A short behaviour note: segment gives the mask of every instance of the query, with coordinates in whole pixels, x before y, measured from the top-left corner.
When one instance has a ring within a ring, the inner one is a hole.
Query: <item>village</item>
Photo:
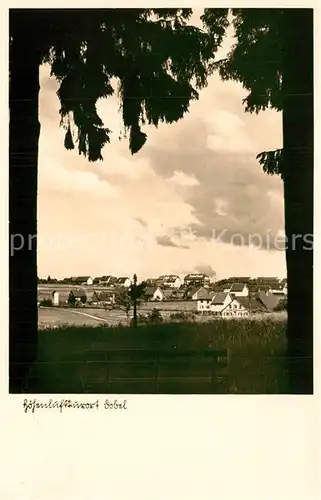
[[[239,318],[248,317],[252,314],[273,312],[279,309],[285,309],[287,293],[287,280],[274,277],[260,277],[256,278],[244,277],[232,277],[216,281],[204,274],[193,274],[188,274],[182,279],[177,275],[165,275],[145,280],[146,286],[141,303],[159,308],[163,311],[188,311],[204,315],[217,316],[224,318]],[[117,277],[108,275],[100,277],[83,276],[67,278],[60,280],[50,278],[44,279],[38,279],[38,307],[78,307],[111,310],[120,308],[118,297],[132,286],[132,280],[128,277]]]

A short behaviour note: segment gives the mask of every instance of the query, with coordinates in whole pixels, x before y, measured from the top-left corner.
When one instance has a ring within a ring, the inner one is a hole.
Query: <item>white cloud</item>
[[[212,150],[219,152],[240,153],[244,153],[255,152],[257,148],[255,145],[246,135],[242,134],[231,135],[230,137],[226,137],[213,134],[207,135],[207,147]]]
[[[228,212],[227,213],[227,208],[228,204],[227,201],[219,198],[214,201],[214,209],[216,213],[220,216],[226,216]]]
[[[250,139],[246,130],[244,121],[234,113],[227,110],[221,110],[210,115],[206,120],[208,127],[209,133],[207,137],[207,144],[209,148],[215,151],[238,152],[252,152],[256,150],[256,146],[252,140]]]
[[[281,134],[281,118],[274,111],[255,115],[245,114],[241,100],[245,93],[240,84],[233,82],[221,82],[217,73],[210,78],[208,87],[200,92],[199,100],[191,103],[190,110],[182,120],[171,125],[161,124],[157,129],[148,126],[143,129],[148,135],[147,143],[141,152],[133,156],[128,152],[128,140],[118,141],[118,135],[122,128],[118,101],[115,96],[99,102],[98,108],[106,126],[112,130],[111,142],[103,151],[104,161],[92,164],[75,151],[67,152],[63,146],[64,131],[59,128],[59,102],[55,94],[58,86],[54,79],[48,79],[48,69],[41,68],[40,112],[41,128],[39,159],[39,237],[45,239],[60,235],[62,240],[71,243],[59,251],[44,245],[40,246],[38,257],[40,275],[101,274],[131,274],[136,271],[142,277],[169,272],[185,273],[193,269],[200,259],[215,269],[218,275],[244,273],[249,265],[254,272],[278,274],[277,269],[284,268],[284,255],[280,252],[269,252],[224,245],[213,245],[197,235],[183,230],[191,224],[200,226],[205,214],[211,219],[214,211],[223,217],[229,209],[232,214],[242,212],[236,221],[238,228],[247,198],[258,196],[244,189],[249,172],[240,153],[252,153],[279,146]],[[157,244],[157,236],[170,234],[173,228],[182,230],[172,239],[176,243],[190,246],[189,250]],[[281,198],[275,199],[271,194],[270,220],[283,210]],[[149,147],[160,157],[167,152],[176,153],[161,160],[158,170],[148,155]],[[194,194],[203,200],[202,210],[196,210],[192,203]],[[221,152],[221,157],[213,162],[211,153],[207,148]],[[234,153],[228,170],[225,153]],[[260,180],[250,176],[249,182],[256,184]],[[136,222],[139,218],[147,222],[145,227]],[[210,159],[205,161],[204,151]],[[240,185],[236,190],[236,180]]]
[[[239,131],[239,129],[244,127],[244,121],[240,117],[233,113],[227,110],[221,110],[214,113],[204,119],[209,126],[209,131],[213,130],[220,135],[226,136],[233,135],[234,133]]]
[[[80,195],[86,195],[91,197],[108,198],[117,196],[117,190],[106,181],[102,181],[92,172],[77,172],[71,171],[59,164],[51,160],[48,160],[42,163],[39,175],[39,189],[42,190],[57,192],[61,194],[64,193],[68,195],[77,193]]]
[[[127,181],[138,180],[153,175],[153,172],[145,159],[138,159],[136,158],[131,160],[117,153],[117,151],[109,150],[107,147],[104,156],[104,161],[97,163],[96,170],[101,174],[109,178],[123,178],[123,181],[129,180]]]

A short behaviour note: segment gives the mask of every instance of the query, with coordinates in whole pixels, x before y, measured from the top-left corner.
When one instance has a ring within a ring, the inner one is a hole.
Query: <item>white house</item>
[[[202,286],[197,286],[193,288],[187,290],[185,294],[185,299],[188,300],[197,300],[202,299],[203,296],[207,297],[209,293],[208,289],[206,287]],[[212,294],[212,298],[213,296],[215,294]]]
[[[281,283],[278,282],[271,284],[271,293],[274,295],[279,295],[284,296],[282,295],[287,295],[287,283]]]
[[[223,292],[217,292],[212,298],[210,306],[210,311],[215,315],[221,315],[222,311],[232,302],[233,298],[229,293]]]
[[[59,302],[60,298],[59,292],[55,291],[53,293],[53,305],[55,306],[59,306]]]
[[[107,291],[101,292],[95,291],[92,296],[91,299],[92,304],[97,305],[114,304],[115,302],[115,292]]]
[[[250,315],[250,311],[249,306],[248,306],[244,303],[244,299],[245,298],[241,297],[239,298],[235,298],[228,304],[225,307],[221,312],[222,317],[226,318],[227,317],[234,318],[247,317]]]
[[[131,280],[127,277],[119,277],[116,285],[118,286],[122,286],[126,288],[130,287],[131,283]]]
[[[238,297],[245,297],[249,295],[249,289],[247,285],[243,283],[235,283],[229,288],[228,292]]]
[[[233,299],[222,312],[222,317],[238,318],[247,317],[252,313],[265,313],[270,311],[274,304],[276,304],[278,300],[271,295],[267,295],[263,292],[259,292],[258,296],[246,297],[233,297]]]
[[[197,273],[199,274],[189,274],[185,276],[184,281],[184,285],[188,287],[189,286],[203,286],[208,287],[210,284],[210,278],[206,275],[202,273]]]
[[[287,295],[288,291],[287,282],[287,278],[283,278],[285,279],[282,279],[280,283],[283,291],[284,295]]]
[[[212,300],[215,294],[214,292],[209,291],[205,288],[203,287],[199,292],[197,300],[197,311],[200,312],[211,312],[211,306]]]
[[[161,301],[165,298],[164,297],[162,290],[158,287],[147,287],[145,291],[145,295],[148,300],[153,301]]]
[[[77,277],[73,277],[70,279],[71,283],[71,284],[80,285],[93,285],[93,283],[94,281],[92,277],[88,276],[79,276]]]
[[[265,293],[266,295],[270,295],[272,294],[272,290],[270,285],[260,285],[260,284],[256,286],[253,291],[259,293]]]

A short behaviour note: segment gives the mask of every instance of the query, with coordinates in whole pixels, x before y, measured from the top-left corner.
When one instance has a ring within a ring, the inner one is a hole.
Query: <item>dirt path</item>
[[[90,315],[90,314],[78,311],[72,311],[73,313],[78,314],[89,317],[89,318],[104,322],[107,322],[107,320],[96,316]]]

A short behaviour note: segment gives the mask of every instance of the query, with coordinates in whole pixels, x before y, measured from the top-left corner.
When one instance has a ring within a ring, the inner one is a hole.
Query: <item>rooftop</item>
[[[227,292],[219,292],[215,294],[212,299],[212,304],[219,305],[224,304],[225,301],[228,294]]]
[[[230,291],[231,292],[242,292],[245,286],[245,284],[243,283],[234,283],[231,288]]]

